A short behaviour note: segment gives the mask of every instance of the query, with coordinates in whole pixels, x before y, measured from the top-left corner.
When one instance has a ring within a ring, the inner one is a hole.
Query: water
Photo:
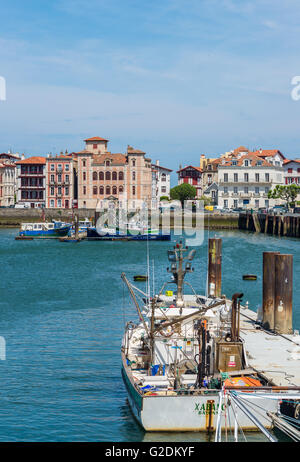
[[[123,270],[131,281],[134,274],[146,274],[146,242],[101,242],[62,243],[54,240],[14,241],[17,230],[1,229],[0,234],[0,260],[2,269],[0,311],[0,335],[6,339],[7,361],[0,361],[1,378],[0,397],[1,406],[0,441],[203,441],[205,436],[197,433],[189,434],[146,434],[134,420],[127,406],[126,395],[120,372],[120,346],[124,325],[124,319],[133,318],[136,313],[119,276]],[[242,291],[251,308],[256,310],[261,300],[262,252],[273,250],[294,254],[294,329],[300,329],[300,288],[295,282],[300,265],[297,239],[270,237],[239,232],[218,232],[212,234],[223,238],[223,292],[229,296],[238,291]],[[167,276],[165,269],[167,265],[166,250],[171,247],[169,242],[151,242],[150,246],[150,265],[154,260],[156,292]],[[207,241],[197,251],[193,264],[196,272],[186,277],[198,292],[204,292],[206,280]],[[258,274],[257,281],[243,281],[241,276],[246,273]],[[257,435],[250,435],[251,440],[262,439]],[[141,289],[145,291],[145,283],[137,283]]]

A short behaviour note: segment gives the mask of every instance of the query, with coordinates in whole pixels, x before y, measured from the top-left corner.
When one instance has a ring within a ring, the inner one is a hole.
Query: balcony
[[[230,180],[230,181],[223,182],[225,181],[219,181],[219,186],[235,185],[239,184],[240,185],[269,185],[273,183],[273,180],[265,181],[259,181],[251,180],[247,181],[243,180],[235,181]]]

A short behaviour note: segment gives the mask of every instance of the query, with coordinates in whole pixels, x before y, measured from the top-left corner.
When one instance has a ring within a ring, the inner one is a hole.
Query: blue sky
[[[83,149],[83,138],[98,135],[109,139],[111,152],[124,152],[128,144],[146,151],[153,160],[160,159],[162,165],[177,169],[180,163],[199,165],[199,155],[204,153],[212,157],[241,145],[251,148],[278,148],[290,158],[300,157],[300,102],[291,99],[291,79],[300,73],[300,5],[298,0],[244,0],[55,0],[44,2],[37,0],[12,0],[1,4],[0,55],[0,75],[6,78],[7,100],[0,102],[0,151],[11,149],[30,155]]]

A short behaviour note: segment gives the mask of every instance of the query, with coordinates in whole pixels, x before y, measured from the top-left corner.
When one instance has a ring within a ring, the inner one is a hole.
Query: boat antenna
[[[167,271],[173,273],[174,282],[177,286],[176,302],[176,306],[181,309],[183,308],[184,304],[183,294],[184,278],[187,272],[193,272],[194,269],[191,266],[191,262],[195,256],[196,250],[192,249],[185,258],[183,253],[188,251],[188,247],[183,245],[181,241],[175,245],[173,251],[168,251],[168,258],[171,263],[171,268],[168,268]],[[182,267],[186,261],[185,268]]]

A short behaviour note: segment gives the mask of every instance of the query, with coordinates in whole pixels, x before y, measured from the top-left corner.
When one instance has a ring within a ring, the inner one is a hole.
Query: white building
[[[282,166],[284,158],[279,151],[257,151],[254,153],[241,154],[230,159],[223,158],[218,168],[219,199],[218,204],[224,208],[240,208],[257,209],[263,207],[270,207],[276,204],[275,199],[268,199],[268,191],[278,185],[283,184],[283,178],[284,170]]]
[[[172,170],[165,167],[160,166],[158,159],[156,163],[151,165],[152,173],[152,208],[157,208],[159,205],[160,197],[165,196],[170,197],[170,175]]]
[[[14,163],[10,163],[0,162],[0,206],[8,207],[9,206],[14,205],[15,201],[16,183],[16,167]]]
[[[284,172],[284,184],[286,185],[295,184],[300,186],[300,159],[290,160],[286,159],[283,164]]]

